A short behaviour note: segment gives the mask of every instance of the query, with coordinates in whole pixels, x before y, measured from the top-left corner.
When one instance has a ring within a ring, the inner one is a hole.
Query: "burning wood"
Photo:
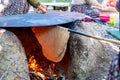
[[[31,72],[29,73],[30,75],[31,80],[44,80],[44,77],[43,79],[40,75],[39,77],[35,72]]]
[[[37,62],[34,57],[35,56],[31,56],[28,63],[30,71],[30,76],[31,80],[64,80],[66,79],[57,72],[55,70],[56,65],[53,63],[48,66],[47,69],[43,69]]]
[[[53,75],[52,77],[48,77],[46,78],[42,77],[41,72],[39,76],[39,74],[36,74],[36,72],[30,72],[30,76],[31,80],[65,80],[65,77],[63,76],[55,76]],[[38,73],[39,73],[39,72],[38,71]]]

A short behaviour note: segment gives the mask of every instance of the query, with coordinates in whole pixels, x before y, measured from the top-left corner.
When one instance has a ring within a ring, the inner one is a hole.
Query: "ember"
[[[55,63],[51,63],[47,68],[47,70],[42,68],[43,67],[39,65],[41,64],[38,64],[34,57],[35,56],[31,56],[29,59],[28,63],[30,72],[30,76],[31,80],[65,80],[65,77],[63,75],[59,74],[57,70],[55,70],[56,66],[56,64]]]

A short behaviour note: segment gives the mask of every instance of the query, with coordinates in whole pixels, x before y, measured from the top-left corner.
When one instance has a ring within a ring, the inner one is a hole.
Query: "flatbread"
[[[42,51],[44,56],[49,60],[55,62],[60,62],[64,56],[67,46],[67,44],[69,37],[69,32],[66,30],[62,29],[58,27],[33,27],[32,30],[35,34],[35,35],[42,47]]]

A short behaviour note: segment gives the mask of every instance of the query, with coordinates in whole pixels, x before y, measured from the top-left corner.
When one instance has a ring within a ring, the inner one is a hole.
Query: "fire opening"
[[[22,44],[25,50],[26,55],[28,62],[29,69],[30,79],[33,80],[66,80],[67,78],[69,64],[70,60],[70,56],[68,50],[69,49],[67,49],[63,58],[62,61],[61,61],[57,63],[52,62],[46,59],[43,55],[41,48],[41,46],[35,36],[31,29],[32,28],[5,28],[8,30],[12,32],[18,37]]]
[[[67,54],[66,52],[66,54],[62,61],[58,63],[56,63],[49,61],[42,56],[44,55],[41,55],[41,57],[37,59],[38,56],[34,55],[36,56],[33,55],[30,55],[28,62],[29,69],[30,73],[30,79],[33,80],[66,80],[67,76],[67,71],[69,63],[68,57],[69,57]]]

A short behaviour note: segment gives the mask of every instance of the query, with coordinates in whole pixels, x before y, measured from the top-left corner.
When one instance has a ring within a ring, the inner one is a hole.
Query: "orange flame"
[[[34,56],[31,56],[28,63],[30,69],[36,72],[36,74],[42,77],[43,78],[45,78],[45,75],[37,71],[43,71],[43,69],[39,67],[41,66],[35,62],[37,61],[34,59]]]
[[[29,68],[30,70],[35,72],[35,74],[36,74],[42,78],[46,79],[50,79],[48,78],[50,77],[45,74],[43,73],[45,72],[43,68],[42,70],[42,67],[38,64],[37,63],[37,62],[34,57],[35,56],[31,56],[29,59],[28,66],[29,64]],[[48,71],[50,76],[51,74],[54,78],[55,77],[58,75],[54,73],[54,70],[55,64],[52,63],[52,64],[48,66]]]
[[[37,72],[35,73],[43,78],[45,78],[45,75],[39,72]]]

